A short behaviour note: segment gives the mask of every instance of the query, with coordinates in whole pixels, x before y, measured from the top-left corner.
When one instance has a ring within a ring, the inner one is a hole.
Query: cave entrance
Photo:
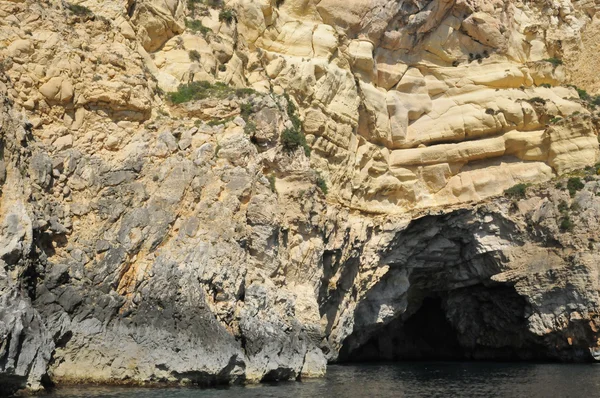
[[[356,331],[345,340],[338,358],[339,362],[438,360],[550,360],[552,356],[538,336],[531,333],[528,328],[526,302],[512,287],[499,285],[493,286],[477,285],[444,292],[433,293],[420,300],[413,301],[408,310],[387,324]]]
[[[426,297],[416,312],[405,320],[397,319],[375,333],[367,342],[351,352],[344,350],[340,353],[340,360],[356,362],[390,360],[447,360],[463,358],[462,350],[455,331],[446,317],[441,297]]]

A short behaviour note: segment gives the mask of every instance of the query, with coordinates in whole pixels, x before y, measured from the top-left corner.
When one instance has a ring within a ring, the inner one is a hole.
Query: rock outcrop
[[[327,362],[372,359],[439,358],[592,360],[598,349],[600,196],[597,94],[589,64],[597,54],[598,3],[593,1],[367,0],[204,1],[191,0],[0,1],[0,391],[37,390],[58,383],[190,383],[203,385],[297,379],[324,375]],[[520,182],[516,189],[516,197],[498,196]]]

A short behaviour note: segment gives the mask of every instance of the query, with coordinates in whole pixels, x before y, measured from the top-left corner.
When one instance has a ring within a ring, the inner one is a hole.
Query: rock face
[[[209,7],[198,1],[162,0],[58,2],[0,0],[0,394],[23,388],[37,390],[58,383],[189,383],[205,385],[305,378],[323,376],[328,361],[429,358],[592,360],[599,347],[600,194],[597,98],[568,84],[588,83],[596,73],[574,55],[595,59],[598,6],[595,1],[412,1],[370,0],[341,3],[337,0],[229,1]],[[203,93],[187,103],[167,94],[183,83]],[[516,191],[518,199],[497,196],[518,183],[539,183]]]

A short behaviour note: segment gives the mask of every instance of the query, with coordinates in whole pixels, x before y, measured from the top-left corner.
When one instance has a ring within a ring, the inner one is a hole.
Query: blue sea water
[[[308,398],[409,397],[588,397],[600,397],[600,364],[555,364],[505,363],[418,362],[412,363],[377,364],[330,366],[326,377],[302,382],[286,382],[245,386],[237,386],[208,389],[190,388],[148,388],[83,386],[57,389],[49,397],[74,398],[234,398],[304,397]]]

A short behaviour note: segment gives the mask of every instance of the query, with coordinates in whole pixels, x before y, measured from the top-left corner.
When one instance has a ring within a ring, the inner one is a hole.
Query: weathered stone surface
[[[598,350],[599,187],[595,169],[580,171],[599,162],[597,111],[589,98],[566,83],[580,83],[595,95],[595,71],[584,64],[597,55],[597,6],[577,1],[497,1],[287,0],[283,3],[225,0],[233,19],[219,17],[221,9],[179,0],[85,1],[88,10],[77,16],[60,1],[0,2],[0,197],[0,383],[2,395],[19,388],[41,389],[41,381],[118,383],[234,383],[319,377],[331,360],[420,358],[435,354],[453,358],[589,360]],[[226,84],[222,95],[176,105],[163,92],[196,81]],[[521,200],[496,197],[517,183],[536,183]],[[563,173],[578,173],[586,186],[570,196]],[[306,137],[307,148],[283,140],[297,130]],[[423,316],[440,327],[423,333]],[[443,330],[453,341],[440,339]]]

